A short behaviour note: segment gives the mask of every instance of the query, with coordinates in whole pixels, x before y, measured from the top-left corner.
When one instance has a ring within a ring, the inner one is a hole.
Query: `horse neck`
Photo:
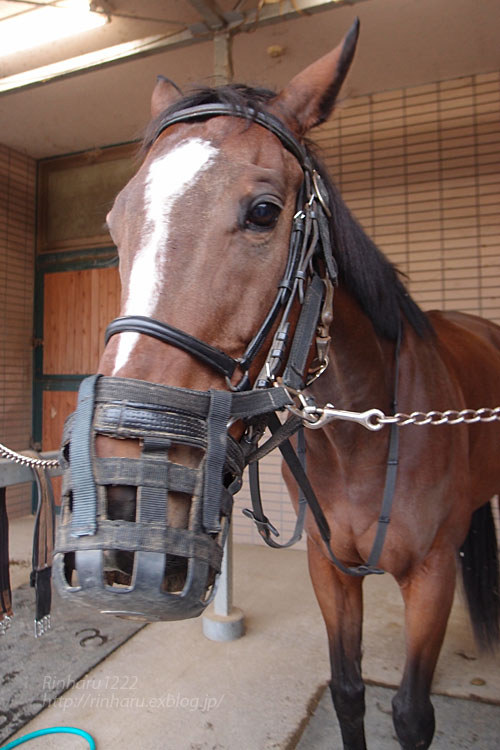
[[[335,294],[333,321],[331,326],[330,363],[324,375],[317,382],[314,391],[319,406],[329,401],[339,408],[360,411],[375,407],[387,412],[393,399],[395,344],[378,336],[371,322],[351,295],[340,286]]]

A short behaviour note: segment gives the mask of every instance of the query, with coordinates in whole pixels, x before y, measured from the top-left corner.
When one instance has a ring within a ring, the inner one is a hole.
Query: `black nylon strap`
[[[285,370],[283,374],[283,383],[295,390],[301,390],[304,386],[304,374],[309,353],[319,317],[324,296],[324,284],[319,275],[314,274],[311,282],[308,287],[297,324],[292,345]]]
[[[153,522],[140,522],[116,521],[104,519],[100,522],[98,533],[93,537],[73,538],[70,525],[64,524],[59,527],[55,553],[64,553],[82,550],[100,550],[107,549],[129,551],[141,551],[166,553],[191,558],[196,557],[212,566],[219,572],[223,551],[214,539],[202,533],[197,533],[188,529],[180,529]]]
[[[279,533],[269,520],[264,514],[260,490],[259,468],[258,459],[249,465],[249,480],[252,505],[252,510],[244,509],[243,514],[254,521],[261,536],[267,545],[273,548],[287,548],[293,545],[301,539],[303,532],[307,502],[301,487],[299,489],[299,502],[295,527],[292,535],[288,541],[284,543],[277,543],[272,539],[271,534],[279,537]],[[301,465],[305,471],[305,441],[302,426],[298,434],[298,457]]]
[[[154,384],[144,381],[126,378],[102,376],[98,381],[96,395],[97,413],[99,413],[99,404],[126,404],[131,407],[142,408],[158,412],[171,410],[189,417],[199,417],[206,420],[210,405],[210,392],[200,391],[164,385]],[[279,410],[293,403],[285,388],[274,387],[232,394],[231,417],[236,419],[256,416]]]
[[[9,546],[8,519],[6,505],[6,491],[5,487],[0,487],[0,635],[4,632],[5,622],[2,628],[2,623],[5,617],[10,618],[12,615],[12,600],[9,567]],[[7,624],[10,621],[6,620]]]
[[[112,457],[114,458],[96,458],[94,465],[95,480],[98,485],[124,485],[138,487],[142,485],[162,488],[191,495],[194,493],[199,474],[199,470],[167,461],[162,462],[161,466],[146,466],[141,459]]]
[[[149,521],[166,522],[167,490],[155,483],[150,483],[146,480],[140,486],[138,494],[138,520],[147,522]],[[145,476],[165,471],[170,441],[166,439],[160,440],[146,436],[143,441],[142,458]]]
[[[390,521],[390,517],[395,490],[399,460],[399,425],[391,423],[388,457],[382,505],[376,534],[370,555],[366,563],[368,569],[373,569],[380,557]],[[396,414],[399,385],[399,361],[402,333],[401,319],[398,326],[398,332],[395,350],[395,361],[393,401],[391,407],[392,414]],[[381,572],[377,569],[372,572]]]
[[[52,484],[47,470],[40,467],[33,467],[33,473],[37,490],[37,507],[33,537],[32,568],[30,579],[31,586],[35,587],[35,624],[42,626],[44,618],[50,615],[52,598],[51,585],[52,562],[54,542],[55,524],[55,508]]]
[[[259,461],[275,449],[283,442],[288,439],[298,431],[302,424],[302,419],[294,415],[290,415],[285,422],[281,423],[278,429],[272,431],[271,437],[266,442],[252,450],[247,456],[247,463],[250,465],[255,462]]]
[[[221,496],[223,485],[223,472],[226,456],[227,432],[231,409],[231,393],[224,391],[211,390],[211,403],[207,422],[208,444],[206,458],[204,482],[203,527],[207,533],[216,533],[221,530],[220,516]]]
[[[175,438],[177,442],[185,441],[202,446],[206,444],[206,426],[203,420],[198,418],[170,412],[149,410],[146,406],[142,408],[128,405],[101,405],[96,408],[94,423],[94,429],[98,432],[105,434],[111,433],[117,437],[129,438],[140,437],[144,434],[159,438]]]
[[[376,533],[371,552],[366,563],[368,569],[373,568],[378,563],[383,547],[390,520],[390,516],[395,489],[399,459],[399,426],[396,424],[391,424],[390,433],[389,449],[383,499]],[[384,572],[377,570],[371,570],[370,572]]]
[[[325,263],[328,275],[333,284],[338,283],[338,270],[337,263],[333,255],[331,243],[329,223],[324,213],[319,210],[317,217],[322,253]]]
[[[70,467],[73,492],[72,534],[76,537],[95,534],[97,523],[97,494],[92,467],[92,455],[91,445],[95,390],[99,375],[94,375],[83,380],[80,386],[77,408],[73,425],[73,431],[70,446]]]

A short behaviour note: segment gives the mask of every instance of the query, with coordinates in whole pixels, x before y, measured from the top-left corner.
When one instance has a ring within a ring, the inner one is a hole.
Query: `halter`
[[[252,511],[245,511],[256,523],[262,538],[273,546],[287,546],[299,538],[307,501],[329,548],[329,529],[302,467],[287,439],[301,427],[301,418],[291,416],[282,426],[275,412],[294,405],[290,394],[299,392],[326,368],[334,286],[338,277],[330,241],[328,196],[306,150],[280,121],[271,114],[216,103],[183,109],[167,116],[159,123],[153,141],[171,125],[219,116],[241,117],[270,130],[297,159],[305,175],[298,193],[286,267],[273,304],[242,357],[236,359],[167,323],[140,316],[126,316],[115,319],[106,330],[106,344],[114,334],[133,331],[178,347],[225,376],[230,390],[202,392],[116,377],[93,376],[82,383],[76,412],[68,420],[63,438],[63,460],[66,467],[63,491],[62,519],[58,533],[53,575],[63,596],[100,608],[102,612],[148,619],[182,619],[199,615],[211,600],[220,570],[224,540],[229,526],[234,494],[239,490],[244,466],[250,462],[251,485],[258,486],[257,443],[267,425],[274,434],[270,441],[280,447],[302,489],[297,529],[288,545],[279,545],[270,538],[276,532],[263,513],[259,496]],[[110,518],[106,489],[113,485],[137,487],[135,520]],[[96,457],[95,440],[97,435],[140,441],[143,450],[139,459]],[[104,551],[134,556],[132,580],[129,586],[111,585]],[[168,497],[173,492],[192,496],[188,528],[177,528],[167,525]],[[201,451],[204,457],[198,468],[183,467],[169,460],[170,446],[181,444]],[[252,389],[247,373],[274,325],[277,329],[262,369]],[[164,583],[180,558],[188,565],[183,586],[165,591]],[[239,444],[227,432],[228,423],[241,418],[248,427]],[[290,312],[296,300],[301,306],[299,318],[292,338]],[[307,369],[315,332],[317,349],[316,367]],[[238,368],[243,374],[236,387],[229,382]],[[299,438],[299,454],[304,454],[303,439]],[[79,581],[72,581],[75,570]]]

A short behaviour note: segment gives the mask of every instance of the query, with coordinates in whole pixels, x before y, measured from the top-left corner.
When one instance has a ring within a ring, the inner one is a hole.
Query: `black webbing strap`
[[[190,558],[198,558],[212,566],[219,572],[223,553],[222,547],[211,537],[203,533],[197,533],[190,529],[183,529],[166,526],[165,523],[136,521],[132,522],[102,519],[96,536],[73,538],[69,524],[61,524],[58,529],[58,534],[55,553],[65,553],[82,550],[98,550],[109,549],[136,552],[137,551],[164,553]]]
[[[271,432],[271,437],[266,440],[267,441],[247,454],[247,463],[250,465],[255,462],[259,461],[275,449],[284,441],[288,439],[297,432],[303,423],[301,417],[293,415],[289,415],[285,422],[281,423],[278,429]]]
[[[138,520],[148,522],[166,522],[167,512],[167,490],[158,479],[163,478],[166,473],[166,465],[168,456],[169,440],[148,437],[144,437],[142,452],[143,475],[138,494]],[[168,487],[168,475],[165,479]]]
[[[207,418],[210,406],[210,392],[200,391],[172,386],[154,384],[134,379],[102,376],[97,384],[96,395],[97,414],[99,414],[99,405],[112,403],[117,406],[129,403],[131,407],[146,408],[157,407],[157,411],[170,409],[191,417]],[[268,388],[232,394],[231,417],[236,419],[255,416],[282,409],[285,405],[292,405],[292,400],[286,389],[278,387]]]
[[[0,634],[4,633],[9,627],[12,614],[12,601],[9,568],[9,549],[8,526],[8,519],[6,507],[6,491],[5,487],[0,487]]]
[[[95,534],[97,525],[97,494],[92,467],[92,423],[94,407],[96,384],[100,376],[94,375],[83,380],[80,386],[77,408],[73,425],[72,439],[70,445],[70,466],[73,495],[72,534],[76,537]]]
[[[52,598],[51,593],[52,560],[53,554],[55,530],[55,510],[53,490],[51,481],[46,469],[36,466],[33,470],[37,491],[38,499],[33,538],[32,567],[30,578],[30,585],[35,588],[35,636],[42,635],[49,625],[49,619]]]
[[[314,274],[307,290],[296,328],[293,341],[285,370],[283,374],[283,384],[295,390],[301,390],[304,386],[304,374],[308,357],[320,314],[323,301],[325,287],[320,275]]]
[[[376,573],[384,572],[375,568],[380,557],[390,521],[390,517],[395,490],[399,460],[399,427],[396,423],[392,423],[390,429],[390,438],[385,481],[382,504],[376,533],[371,552],[365,565],[367,572]],[[393,416],[397,410],[399,382],[399,362],[402,333],[402,324],[399,320],[398,331],[395,352],[395,362],[393,392],[393,400],[391,404],[391,412]]]
[[[96,432],[104,434],[109,434],[119,438],[140,439],[144,434],[160,440],[174,439],[178,442],[187,442],[191,445],[203,446],[206,442],[206,422],[200,418],[189,416],[171,411],[156,411],[147,405],[134,405],[126,404],[102,404],[97,406],[93,425]]]
[[[288,541],[284,543],[277,543],[272,539],[271,534],[279,538],[279,533],[264,513],[262,503],[260,489],[259,468],[258,459],[249,464],[249,480],[252,509],[244,509],[243,514],[253,520],[257,527],[259,533],[267,545],[273,548],[286,548],[292,546],[301,539],[303,532],[307,502],[301,487],[299,485],[299,496],[297,516],[294,530],[292,535]],[[305,446],[304,429],[300,426],[298,434],[298,458],[305,471],[305,458],[306,450]]]
[[[143,485],[161,488],[167,491],[179,492],[192,495],[195,491],[199,476],[199,470],[165,460],[159,464],[153,463],[146,464],[142,459],[113,457],[109,458],[96,458],[94,465],[95,480],[98,485],[123,485],[139,487]]]
[[[207,533],[216,533],[221,530],[220,516],[221,500],[224,479],[223,474],[226,457],[227,432],[231,411],[232,394],[226,391],[210,390],[211,400],[207,423],[207,448],[204,483],[203,526]]]
[[[325,263],[328,275],[333,284],[338,283],[338,267],[332,251],[332,245],[330,235],[330,229],[328,220],[323,212],[319,211],[317,215],[317,219],[320,237],[320,242],[322,249],[322,253]]]

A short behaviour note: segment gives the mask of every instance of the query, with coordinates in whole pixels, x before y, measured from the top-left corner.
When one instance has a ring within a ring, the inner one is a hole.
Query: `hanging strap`
[[[35,611],[34,626],[35,638],[43,635],[50,627],[50,617],[52,596],[51,591],[52,560],[54,547],[55,525],[55,510],[53,490],[51,481],[47,471],[40,467],[33,467],[33,471],[37,492],[37,508],[34,529],[32,557],[32,569],[30,577],[30,584],[35,590]],[[38,453],[32,452],[33,457],[39,458]],[[31,455],[27,451],[25,455]]]
[[[244,509],[243,514],[254,521],[261,536],[268,546],[275,548],[287,548],[293,545],[301,539],[304,526],[307,501],[299,484],[299,497],[296,524],[292,535],[288,541],[282,544],[274,541],[271,536],[279,537],[279,533],[264,513],[261,498],[258,459],[249,464],[249,479],[252,509]],[[304,432],[304,428],[300,427],[298,434],[298,459],[305,472],[306,450]],[[280,430],[273,425],[274,433]],[[287,438],[286,443],[293,449]]]
[[[371,552],[364,567],[368,573],[382,573],[383,571],[375,569],[382,551],[389,524],[395,490],[399,460],[399,427],[396,423],[392,423],[390,429],[389,447],[383,498],[376,533]],[[402,334],[402,327],[401,320],[399,320],[395,354],[394,380],[393,387],[393,399],[391,405],[391,414],[394,415],[397,411],[398,401],[400,353]]]
[[[12,615],[12,601],[9,568],[9,556],[8,519],[6,507],[6,491],[5,487],[0,487],[0,635],[4,634],[9,627]]]

